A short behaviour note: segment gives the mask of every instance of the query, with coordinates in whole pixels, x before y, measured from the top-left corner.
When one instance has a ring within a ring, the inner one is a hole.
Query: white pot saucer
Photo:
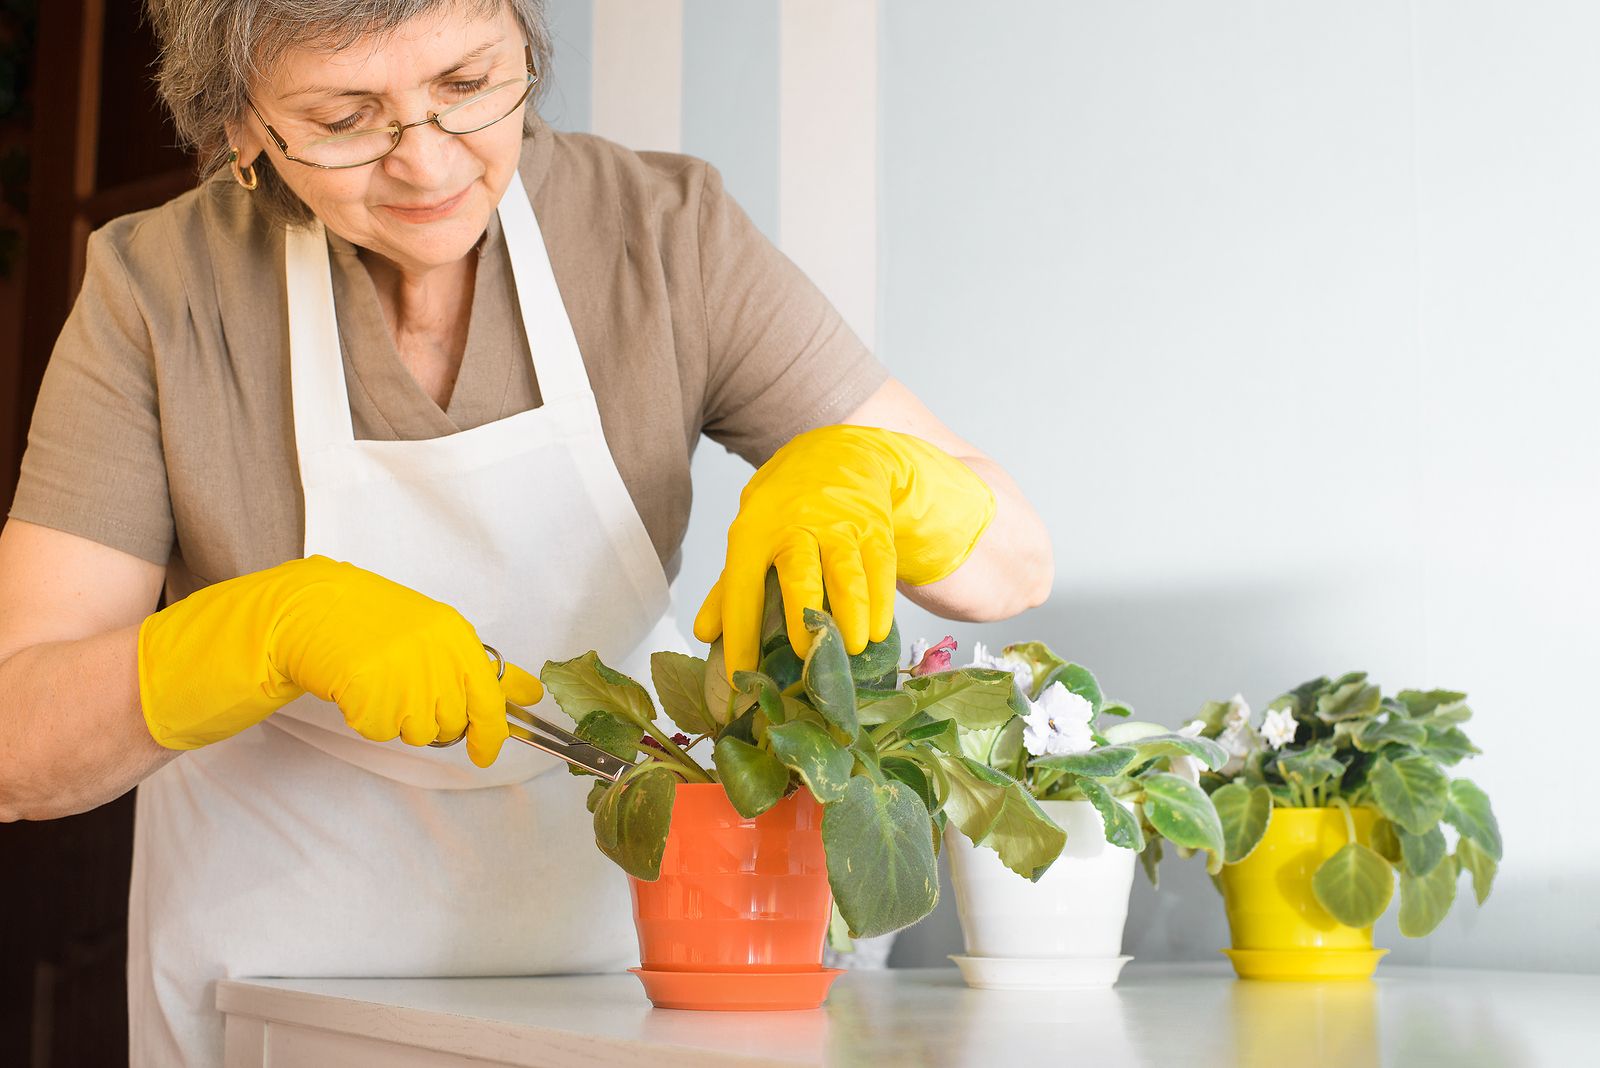
[[[1049,990],[1107,988],[1113,985],[1123,967],[1133,957],[1125,956],[1094,958],[1005,958],[950,955],[969,986],[982,989]]]

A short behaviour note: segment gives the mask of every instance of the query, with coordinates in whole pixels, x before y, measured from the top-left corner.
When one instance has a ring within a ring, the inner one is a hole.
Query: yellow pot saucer
[[[1243,979],[1309,981],[1370,979],[1381,957],[1389,951],[1382,949],[1363,949],[1357,950],[1312,948],[1277,950],[1222,950],[1231,960],[1238,976]]]

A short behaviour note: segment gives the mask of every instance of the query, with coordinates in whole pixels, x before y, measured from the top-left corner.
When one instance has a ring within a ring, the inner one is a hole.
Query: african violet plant
[[[1502,852],[1501,835],[1487,795],[1469,779],[1451,778],[1446,769],[1479,752],[1460,727],[1471,717],[1464,692],[1404,690],[1389,698],[1361,671],[1330,680],[1323,676],[1300,685],[1270,702],[1259,730],[1242,698],[1208,702],[1187,730],[1200,737],[1215,738],[1230,754],[1220,771],[1200,773],[1199,780],[1209,791],[1222,823],[1228,864],[1247,858],[1266,833],[1274,808],[1338,807],[1345,811],[1349,841],[1313,875],[1312,888],[1319,903],[1339,922],[1357,928],[1371,925],[1389,906],[1398,872],[1400,896],[1399,929],[1407,937],[1422,937],[1438,926],[1453,904],[1460,872],[1469,871],[1478,905],[1488,897]],[[1364,805],[1378,810],[1369,847],[1357,841],[1350,809]],[[1453,827],[1457,841],[1451,852],[1442,826]]]
[[[1223,830],[1208,795],[1192,781],[1173,771],[1195,761],[1220,769],[1228,757],[1221,745],[1211,739],[1170,732],[1162,726],[1130,719],[1132,710],[1122,702],[1106,699],[1093,673],[1081,665],[1065,661],[1040,641],[1007,645],[996,658],[980,644],[975,647],[974,666],[1011,672],[1023,699],[1018,714],[991,728],[965,727],[958,730],[960,754],[943,758],[949,766],[959,760],[974,776],[989,773],[1018,781],[1037,800],[1087,800],[1100,812],[1108,842],[1138,852],[1147,874],[1154,883],[1164,839],[1184,850],[1206,850],[1213,872],[1223,864]],[[952,811],[962,831],[979,844],[993,844],[980,819],[966,824]],[[948,636],[932,652],[955,648]],[[1124,720],[1101,729],[1101,716]]]
[[[805,611],[812,647],[801,659],[788,642],[779,590],[769,575],[760,669],[727,677],[720,642],[704,658],[659,651],[651,659],[652,678],[665,714],[681,732],[671,737],[656,722],[657,712],[645,687],[604,665],[594,653],[544,667],[541,680],[576,725],[576,735],[636,765],[614,782],[596,782],[588,797],[598,848],[632,876],[650,882],[659,876],[677,783],[720,783],[741,816],[756,817],[796,789],[807,789],[824,807],[822,834],[836,907],[854,938],[900,930],[929,913],[938,901],[936,854],[948,813],[961,826],[975,826],[971,812],[984,811],[984,834],[1012,868],[1036,879],[1058,855],[1066,839],[1018,782],[1001,772],[958,759],[958,730],[989,731],[1015,718],[1019,704],[1010,672],[977,668],[902,679],[898,630],[852,657],[827,612]],[[704,766],[690,753],[703,742],[711,743],[711,767]]]

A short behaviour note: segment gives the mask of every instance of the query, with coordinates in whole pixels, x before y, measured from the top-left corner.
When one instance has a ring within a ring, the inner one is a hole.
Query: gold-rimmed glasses
[[[515,113],[531,93],[538,80],[531,45],[525,45],[525,72],[522,76],[493,84],[438,112],[429,112],[426,118],[407,124],[395,120],[385,124],[335,132],[300,145],[291,151],[290,145],[271,124],[267,123],[251,100],[248,104],[285,159],[321,169],[341,169],[364,166],[381,160],[397,148],[405,132],[414,127],[433,124],[445,133],[458,136],[478,132]]]

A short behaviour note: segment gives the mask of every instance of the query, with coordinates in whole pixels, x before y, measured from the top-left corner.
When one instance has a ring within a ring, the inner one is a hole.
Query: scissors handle
[[[584,741],[563,728],[508,700],[504,703],[510,737],[598,776],[614,781],[635,765]],[[504,679],[505,660],[495,647],[484,644],[485,652],[497,662],[497,678]],[[438,740],[427,743],[430,747],[445,748],[458,744],[465,738],[465,731],[449,741]]]

